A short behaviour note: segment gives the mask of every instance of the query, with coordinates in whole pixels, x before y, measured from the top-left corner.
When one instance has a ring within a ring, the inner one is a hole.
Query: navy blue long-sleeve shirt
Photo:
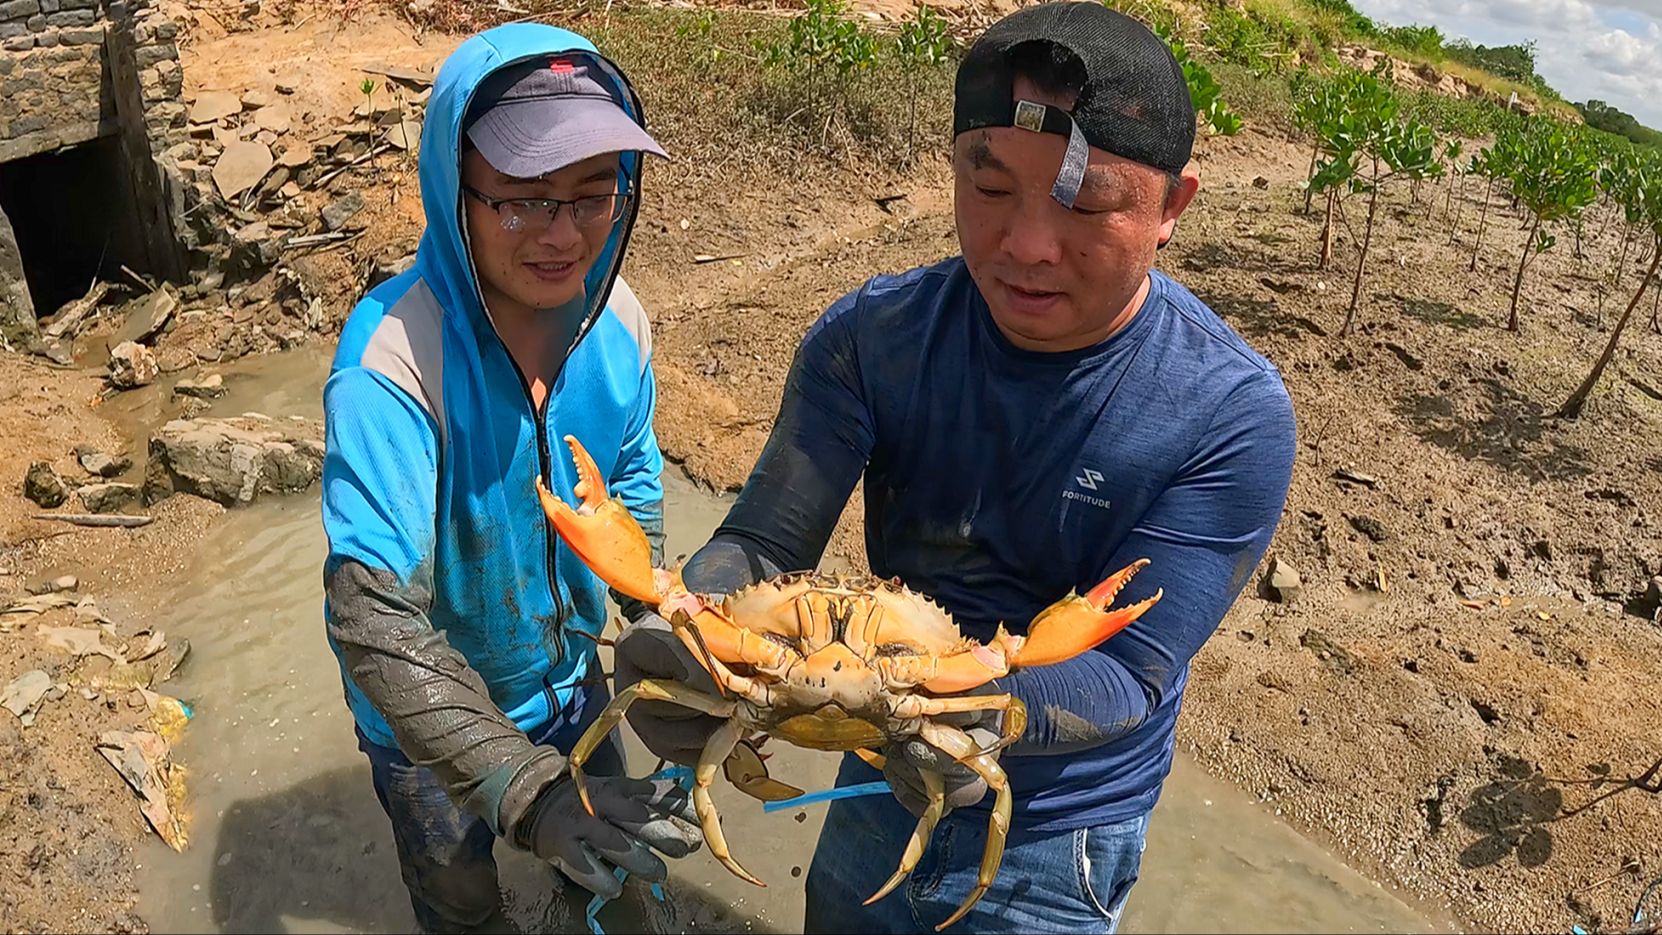
[[[988,640],[1001,622],[1019,634],[1037,612],[1072,589],[1081,593],[1139,557],[1152,560],[1115,602],[1120,607],[1164,589],[1164,598],[1138,621],[1090,652],[1061,663],[1013,672],[995,685],[1025,701],[1030,719],[1025,737],[1001,758],[1014,790],[1016,825],[1035,830],[1062,830],[1128,818],[1152,807],[1170,767],[1177,715],[1191,657],[1210,636],[1262,558],[1283,509],[1295,452],[1294,416],[1279,373],[1194,295],[1156,271],[1143,307],[1127,326],[1098,345],[1071,352],[1041,353],[1017,349],[998,331],[961,257],[899,275],[877,277],[832,305],[807,332],[790,369],[779,416],[766,448],[725,522],[683,572],[694,589],[723,592],[774,571],[814,568],[856,482],[864,475],[867,553],[874,574],[897,577],[945,606],[966,635]]]

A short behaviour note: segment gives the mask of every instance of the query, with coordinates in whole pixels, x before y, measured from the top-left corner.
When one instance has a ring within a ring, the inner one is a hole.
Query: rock
[[[51,594],[77,590],[80,582],[75,575],[64,575],[56,578],[38,581],[25,588],[33,595]]]
[[[69,492],[67,485],[47,462],[35,462],[29,467],[24,482],[24,494],[26,498],[44,508],[50,509],[59,506],[67,500]]]
[[[73,364],[73,356],[69,347],[57,340],[52,340],[39,346],[39,352],[49,360],[62,366],[69,366]]]
[[[1269,571],[1264,580],[1266,595],[1269,599],[1282,603],[1289,603],[1297,599],[1301,591],[1302,585],[1301,577],[1296,569],[1284,559],[1277,557],[1272,563]]]
[[[187,119],[191,124],[210,124],[242,111],[242,103],[235,93],[227,91],[205,91],[200,93],[192,106]]]
[[[227,419],[190,419],[170,421],[149,439],[150,460],[144,494],[146,503],[153,503],[175,492],[193,494],[229,506],[252,502],[259,494],[295,492],[308,488],[319,479],[324,451],[320,430],[313,422],[289,423],[281,428],[247,417]]]
[[[91,475],[107,478],[117,476],[130,468],[132,464],[131,459],[123,455],[114,456],[86,445],[76,447],[75,452],[78,463]]]
[[[1267,190],[1269,187],[1269,180],[1263,176],[1258,176],[1253,179],[1252,183],[1253,187],[1262,190]]]
[[[299,184],[291,180],[282,186],[278,193],[284,198],[291,200],[300,196],[302,190]]]
[[[323,222],[327,231],[339,231],[351,217],[362,211],[365,205],[361,193],[354,191],[328,204],[321,212]]]
[[[223,382],[223,377],[216,373],[207,376],[198,381],[182,380],[175,385],[173,390],[174,394],[204,399],[217,398],[224,395],[226,391]]]
[[[213,179],[222,198],[230,199],[258,184],[274,164],[274,159],[268,146],[258,142],[238,141],[227,145],[213,167]]]
[[[1390,534],[1379,520],[1369,516],[1357,514],[1346,517],[1353,527],[1374,542],[1384,542],[1390,538]]]
[[[1344,673],[1352,672],[1356,665],[1354,657],[1339,644],[1320,631],[1310,628],[1300,635],[1300,644],[1316,655],[1321,661],[1337,671]]]
[[[148,347],[129,341],[116,346],[110,350],[110,382],[115,387],[125,389],[147,385],[154,380],[159,371],[155,357]]]
[[[147,343],[164,329],[179,306],[179,302],[169,286],[165,286],[133,303],[123,325],[113,338],[116,343]]]
[[[120,511],[123,507],[137,502],[142,491],[138,485],[118,482],[110,482],[83,486],[78,490],[78,494],[88,513],[112,513]]]
[[[1378,478],[1347,467],[1335,470],[1333,474],[1334,478],[1363,485],[1372,488],[1379,483]]]
[[[251,277],[268,268],[280,258],[290,234],[286,231],[274,231],[268,223],[260,221],[241,227],[233,237],[231,259],[233,267]]]
[[[258,89],[253,89],[245,92],[241,97],[240,107],[252,110],[263,108],[270,104],[272,99],[268,93]]]
[[[412,252],[397,259],[389,259],[385,257],[376,257],[365,290],[371,289],[383,282],[408,270],[413,264],[416,258],[416,254]]]

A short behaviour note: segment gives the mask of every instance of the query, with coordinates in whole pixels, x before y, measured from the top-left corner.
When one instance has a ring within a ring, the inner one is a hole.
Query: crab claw
[[[1163,597],[1163,589],[1157,591],[1152,597],[1118,610],[1108,611],[1115,597],[1134,575],[1150,562],[1146,559],[1139,559],[1107,578],[1082,597],[1071,593],[1039,613],[1029,625],[1027,635],[1010,660],[1011,668],[1048,665],[1066,660],[1097,646],[1136,620]]]
[[[622,502],[609,496],[597,465],[573,435],[566,435],[564,439],[571,451],[578,478],[573,490],[581,501],[575,509],[548,491],[539,476],[535,482],[536,490],[545,514],[561,538],[592,571],[616,591],[656,607],[661,601],[651,557],[651,547],[643,531]]]

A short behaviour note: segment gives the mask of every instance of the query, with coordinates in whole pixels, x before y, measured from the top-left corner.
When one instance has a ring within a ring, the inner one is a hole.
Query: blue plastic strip
[[[685,789],[689,789],[694,777],[693,769],[685,766],[675,766],[666,768],[646,777],[647,781],[673,779]],[[597,920],[598,913],[608,901],[596,893],[590,900],[585,911],[585,920],[592,935],[607,935]],[[661,885],[655,882],[651,886],[651,891],[655,899],[661,903],[665,898]],[[627,878],[627,871],[620,867],[615,869],[615,876],[621,882]]]
[[[893,791],[887,781],[876,781],[845,787],[836,787],[806,794],[790,799],[763,803],[764,812],[769,813],[800,806],[838,799],[864,796]]]

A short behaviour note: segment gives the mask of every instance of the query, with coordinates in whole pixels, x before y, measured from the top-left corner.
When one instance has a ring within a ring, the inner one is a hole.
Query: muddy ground
[[[1476,273],[1467,271],[1483,190],[1475,179],[1456,189],[1461,227],[1451,247],[1444,192],[1393,190],[1381,210],[1356,335],[1337,338],[1354,270],[1356,240],[1341,230],[1332,268],[1316,269],[1321,216],[1299,211],[1307,151],[1280,126],[1253,122],[1242,136],[1201,146],[1202,192],[1159,265],[1211,305],[1283,371],[1299,421],[1300,452],[1287,509],[1270,553],[1302,576],[1302,591],[1287,603],[1256,587],[1243,596],[1195,662],[1179,737],[1211,771],[1248,789],[1356,866],[1489,931],[1621,930],[1642,887],[1662,872],[1662,643],[1653,578],[1662,574],[1662,340],[1647,328],[1648,303],[1583,417],[1569,423],[1548,418],[1594,358],[1625,295],[1599,296],[1619,243],[1612,224],[1577,258],[1567,235],[1528,272],[1521,335],[1502,328],[1525,219],[1495,195]],[[661,137],[679,160],[654,172],[625,272],[652,316],[661,407],[657,426],[666,454],[698,481],[723,490],[740,485],[766,437],[795,342],[823,307],[870,275],[928,263],[955,252],[949,180],[937,147],[903,170],[899,159],[852,161],[780,147],[722,151],[709,128],[737,111],[719,87],[689,95],[647,52],[678,41],[667,19],[612,22],[615,54],[636,78]],[[139,929],[131,913],[130,849],[147,831],[125,787],[91,747],[98,731],[131,726],[140,713],[70,692],[24,731],[2,713],[0,929]],[[127,593],[165,576],[222,508],[187,496],[162,501],[142,530],[84,530],[30,519],[39,509],[19,495],[28,464],[43,460],[76,478],[75,444],[132,454],[141,472],[147,426],[106,416],[97,341],[119,324],[110,320],[87,333],[75,365],[0,355],[0,593],[9,601],[44,576],[76,572],[86,593]],[[187,94],[284,82],[298,112],[347,107],[366,62],[431,66],[458,40],[366,7],[347,20],[294,4],[246,25],[191,14],[182,51]],[[289,209],[308,214],[347,191],[364,195],[361,238],[289,263],[325,303],[325,325],[308,340],[328,342],[370,267],[413,250],[420,223],[419,194],[409,164],[391,156],[342,174],[327,192],[306,192]],[[235,334],[260,320],[258,294],[162,335],[157,356],[179,362],[162,382],[209,372],[226,353],[261,349]],[[0,636],[0,683],[29,668],[67,664],[20,632]],[[831,561],[861,564],[857,495],[832,546]],[[1634,250],[1623,292],[1641,272]]]

